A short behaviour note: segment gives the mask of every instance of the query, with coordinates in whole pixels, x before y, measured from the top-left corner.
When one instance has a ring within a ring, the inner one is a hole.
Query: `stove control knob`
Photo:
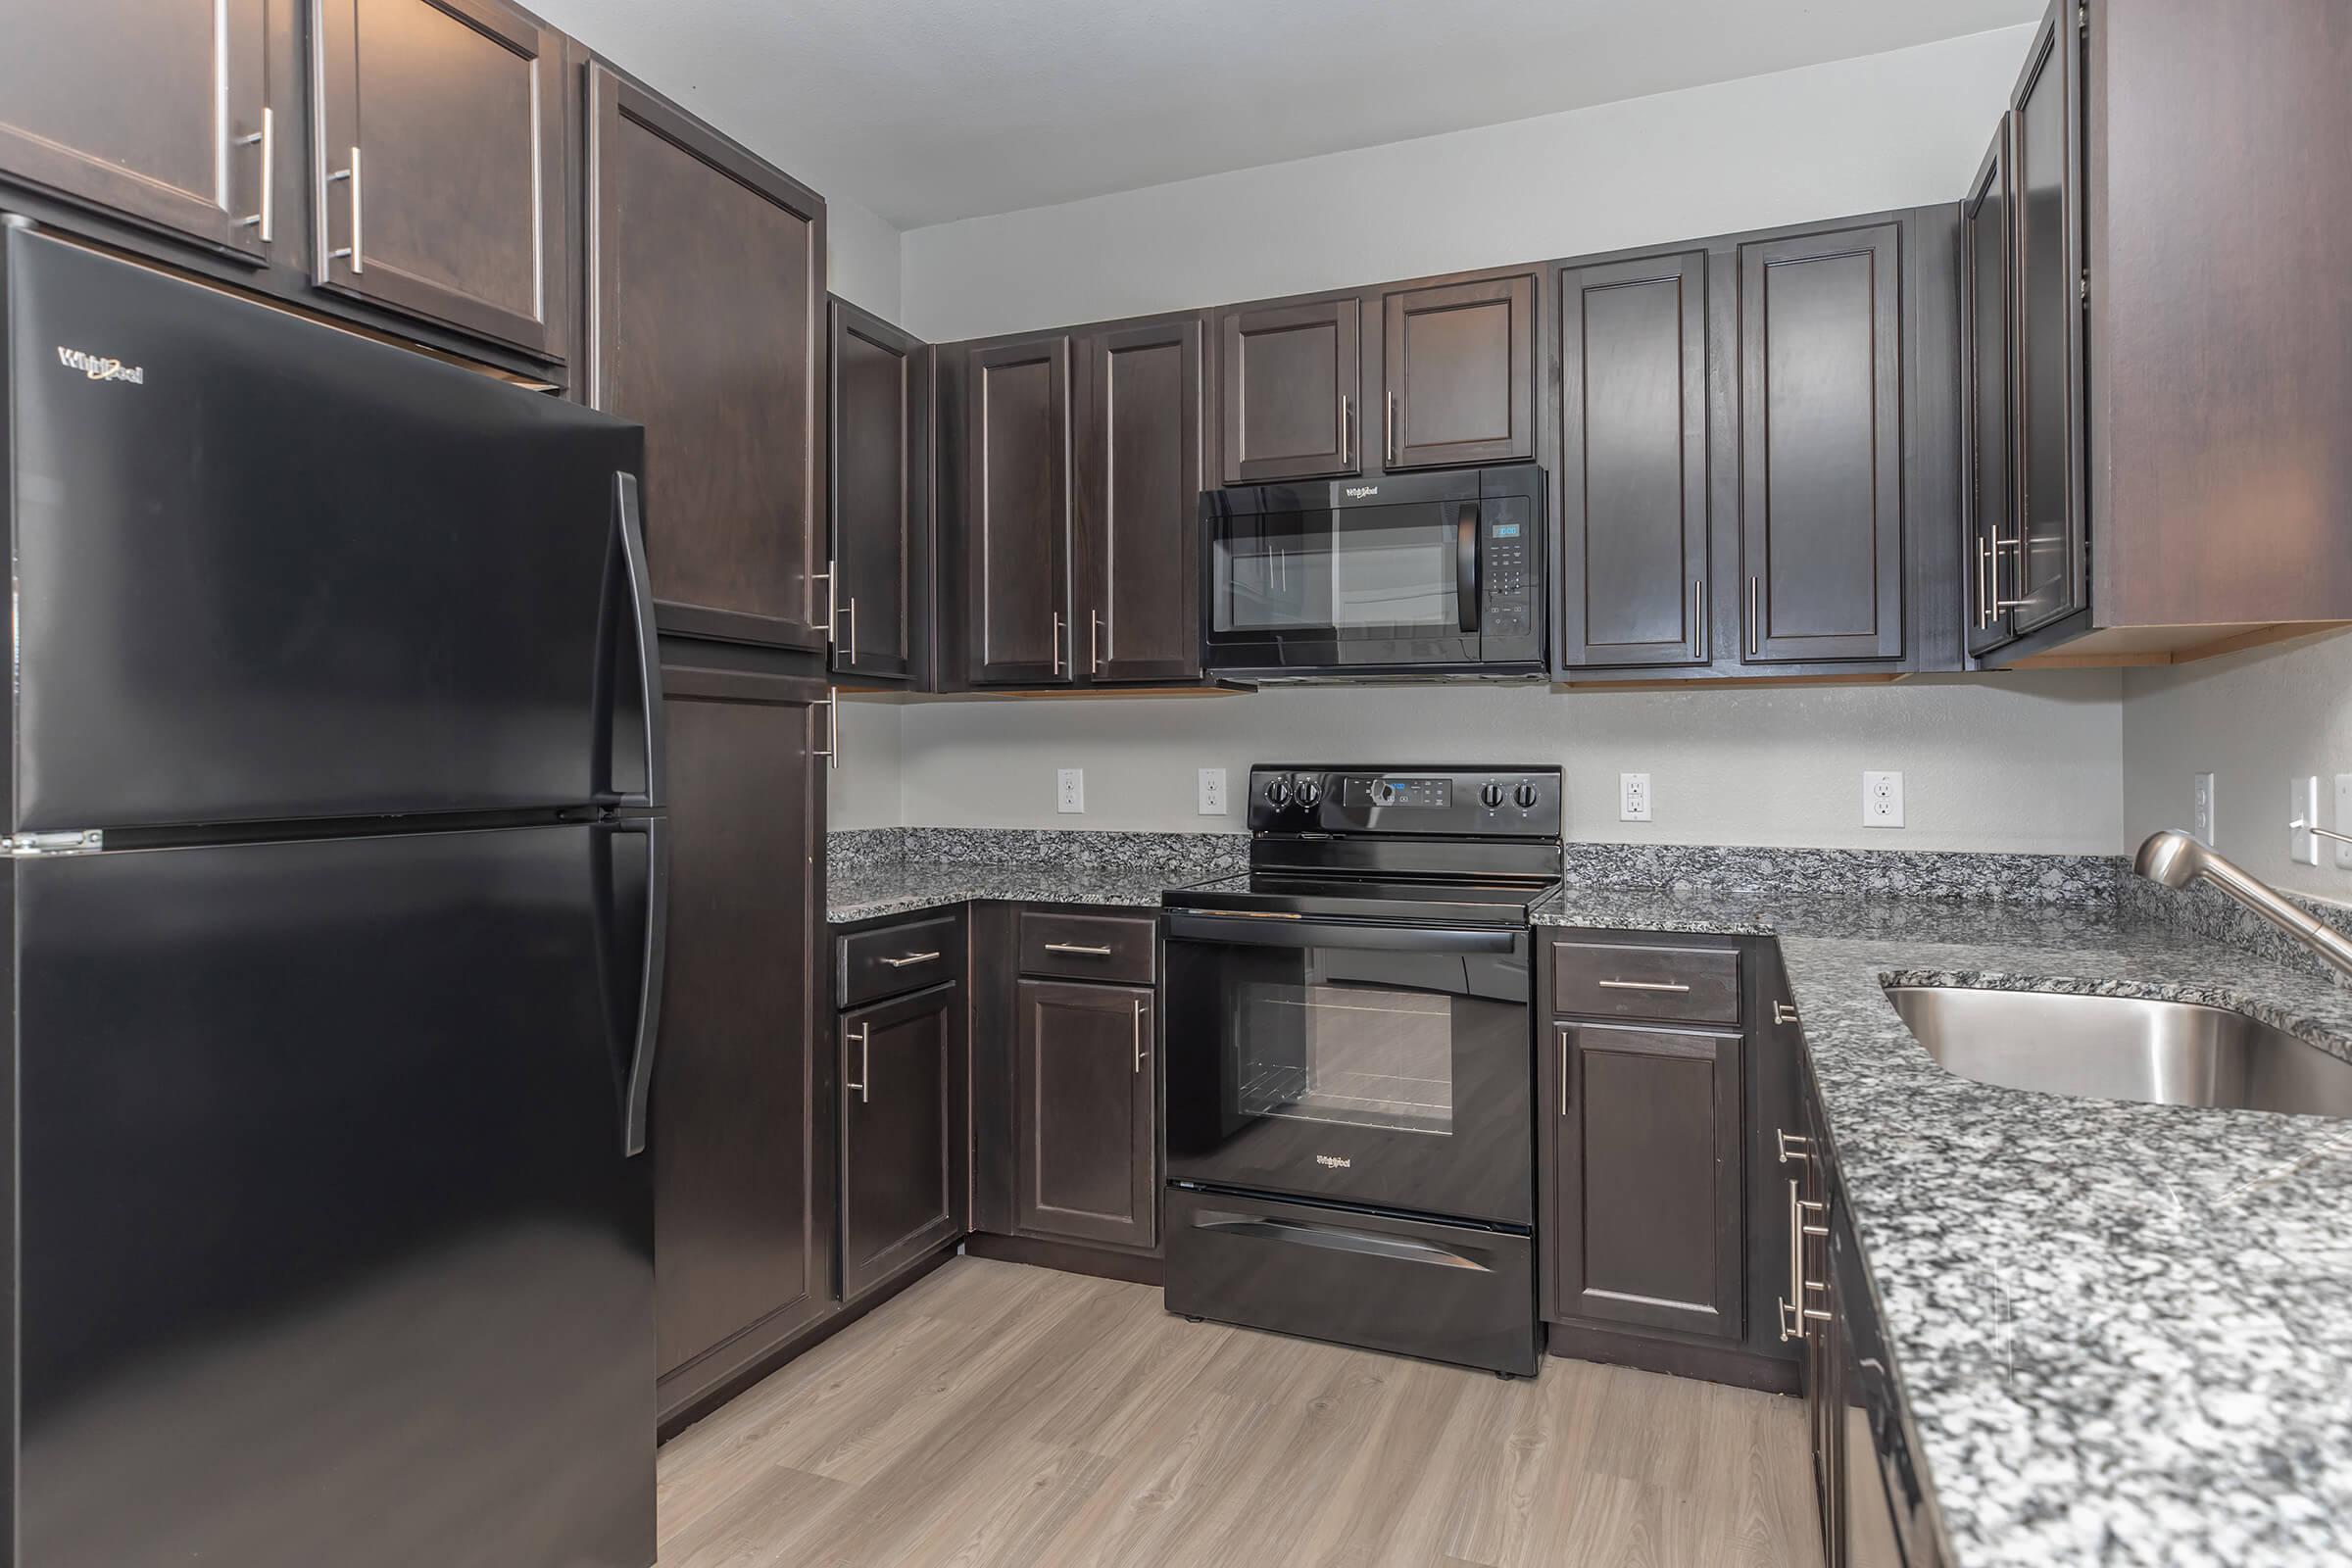
[[[1287,777],[1277,776],[1266,785],[1265,796],[1269,803],[1278,808],[1286,807],[1292,799],[1293,791],[1291,782]]]
[[[1513,796],[1516,805],[1523,808],[1532,808],[1538,804],[1539,794],[1537,787],[1532,781],[1522,781],[1515,789]]]
[[[1502,786],[1497,782],[1489,782],[1481,787],[1479,797],[1483,805],[1490,809],[1498,808],[1503,804],[1505,793]]]
[[[1322,790],[1320,784],[1311,778],[1302,778],[1297,783],[1296,800],[1303,807],[1312,808],[1317,806],[1322,797]]]

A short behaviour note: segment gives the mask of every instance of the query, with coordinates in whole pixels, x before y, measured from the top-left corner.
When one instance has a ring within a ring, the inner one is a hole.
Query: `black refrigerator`
[[[13,650],[0,944],[10,989],[0,1219],[6,1226],[7,1562],[23,1567],[644,1568],[655,1559],[651,1186],[642,1152],[665,916],[660,691],[636,494],[643,433],[633,424],[13,224],[0,233]]]

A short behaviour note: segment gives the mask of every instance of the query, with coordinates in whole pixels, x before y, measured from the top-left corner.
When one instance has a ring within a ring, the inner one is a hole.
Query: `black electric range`
[[[1250,870],[1164,894],[1169,1204],[1167,1304],[1183,1313],[1531,1376],[1539,1353],[1533,1253],[1533,990],[1529,909],[1558,886],[1563,788],[1557,767],[1488,769],[1266,764],[1250,772]]]

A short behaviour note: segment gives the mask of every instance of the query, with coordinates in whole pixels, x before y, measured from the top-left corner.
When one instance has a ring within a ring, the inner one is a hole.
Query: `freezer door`
[[[17,1456],[18,1568],[646,1568],[656,1555],[650,1161],[626,1156],[625,1122],[649,942],[657,837],[585,824],[13,860],[19,1015],[15,1051],[20,1450]]]
[[[627,504],[643,447],[639,426],[24,229],[6,230],[5,306],[18,677],[11,824],[19,831],[221,823],[320,816],[522,808],[649,795],[643,686],[652,608]]]

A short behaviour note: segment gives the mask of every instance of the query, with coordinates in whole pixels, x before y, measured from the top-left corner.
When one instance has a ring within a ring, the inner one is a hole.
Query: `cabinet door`
[[[675,109],[600,66],[590,67],[588,175],[592,250],[588,385],[592,405],[646,426],[645,512],[650,569],[663,631],[806,650],[823,648],[830,620],[822,575],[823,419],[820,382],[825,215],[821,199]]]
[[[2011,459],[2012,270],[2009,120],[2005,115],[1962,208],[1961,292],[1963,371],[1964,569],[1969,573],[1967,644],[1970,654],[1980,654],[2009,639],[2010,615],[2003,606],[2018,538]]]
[[[1200,675],[1199,500],[1203,481],[1201,460],[1201,324],[1199,316],[1098,333],[1084,340],[1088,387],[1081,438],[1083,579],[1091,585],[1085,615],[1086,674],[1095,681],[1186,681]]]
[[[1551,1261],[1547,1309],[1551,1316],[1597,1319],[1737,1340],[1740,1336],[1741,1036],[1724,1032],[1565,1022],[1554,1027],[1561,1098],[1548,1108],[1556,1150],[1557,1245]]]
[[[831,667],[861,679],[906,681],[915,673],[919,575],[928,561],[930,349],[920,341],[843,300],[830,306],[829,398],[832,556],[836,612]]]
[[[966,1165],[963,1044],[964,994],[961,985],[948,984],[841,1015],[839,1032],[840,1177],[842,1298],[849,1300],[964,1232]]]
[[[2022,550],[2013,553],[2009,597],[2022,602],[2014,612],[2014,627],[2021,635],[2084,606],[2086,490],[2083,442],[2084,326],[2082,169],[2082,46],[2075,0],[2055,0],[2033,45],[2012,101],[2017,287],[2017,335],[2014,376]]]
[[[1740,438],[1744,658],[1751,662],[1900,659],[1903,652],[1902,357],[1899,228],[1889,223],[1752,242],[1740,246]]]
[[[1072,488],[1069,387],[1070,342],[1063,334],[972,351],[966,375],[967,426],[963,460],[963,551],[971,648],[971,679],[977,683],[1068,684],[1074,679],[1070,544]]]
[[[1234,308],[1218,315],[1224,482],[1234,484],[1353,474],[1361,470],[1354,398],[1359,379],[1359,305],[1353,298],[1299,305]]]
[[[1561,662],[1568,667],[1704,663],[1710,656],[1706,627],[1711,587],[1708,543],[1706,259],[1701,251],[1560,271],[1561,417],[1559,469]]]
[[[317,0],[315,113],[321,139],[314,149],[318,285],[508,343],[552,361],[564,358],[568,262],[564,143],[564,39],[505,0]]]
[[[1533,274],[1389,292],[1384,298],[1383,448],[1385,468],[1399,469],[1525,461],[1534,458],[1536,282]]]
[[[830,1056],[818,1018],[824,776],[811,753],[825,688],[817,681],[673,666],[664,670],[672,837],[670,909],[661,1039],[651,1104],[657,1237],[657,1350],[665,1412],[693,1398],[830,1310],[834,1213]]]
[[[279,223],[300,221],[264,196],[277,159],[298,156],[300,96],[289,83],[268,81],[269,0],[217,0],[203,6],[180,0],[58,0],[10,8],[6,46],[0,49],[0,172],[198,240],[259,257],[267,256]]]
[[[1024,1234],[1150,1249],[1157,1243],[1156,1137],[1153,993],[1142,988],[1023,980],[1017,986],[1015,1220]]]

